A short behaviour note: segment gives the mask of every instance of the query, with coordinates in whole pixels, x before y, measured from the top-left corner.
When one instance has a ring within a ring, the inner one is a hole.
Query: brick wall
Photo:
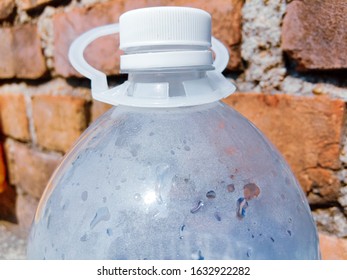
[[[344,78],[347,73],[347,4],[345,0],[300,1],[270,0],[266,1],[220,0],[211,1],[199,0],[73,0],[69,1],[37,0],[2,0],[0,4],[0,122],[1,126],[0,159],[0,219],[17,222],[24,231],[28,229],[39,199],[50,176],[72,144],[92,121],[108,109],[108,105],[92,101],[88,87],[89,83],[76,72],[69,63],[67,57],[68,48],[73,39],[90,28],[118,21],[119,15],[128,10],[142,7],[162,5],[177,5],[203,8],[212,14],[214,36],[223,41],[230,51],[230,60],[225,74],[237,83],[240,91],[224,101],[234,107],[256,124],[280,150],[291,166],[307,195],[321,235],[321,246],[324,258],[347,259],[347,146],[345,124],[347,93],[347,84]],[[116,82],[120,82],[118,38],[113,36],[100,39],[87,48],[86,57],[91,64],[109,75]]]

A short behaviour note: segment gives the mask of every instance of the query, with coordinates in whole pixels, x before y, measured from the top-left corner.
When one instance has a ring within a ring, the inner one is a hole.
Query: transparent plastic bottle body
[[[190,107],[163,109],[151,109],[120,106],[111,109],[89,128],[63,162],[53,177],[40,203],[31,232],[28,249],[28,257],[36,259],[319,259],[319,253],[316,229],[305,197],[291,171],[277,151],[251,123],[231,108],[220,102]]]

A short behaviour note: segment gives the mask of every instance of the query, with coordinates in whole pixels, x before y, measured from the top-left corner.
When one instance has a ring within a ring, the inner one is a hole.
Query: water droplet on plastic
[[[292,218],[289,218],[288,221],[288,223],[292,223]]]
[[[114,233],[113,232],[111,228],[107,228],[106,232],[108,236],[110,236]]]
[[[198,251],[191,254],[191,258],[194,260],[204,260],[204,256],[202,254],[201,250]]]
[[[293,233],[289,230],[287,230],[288,235],[291,236],[292,234]]]
[[[173,155],[175,155],[175,152],[172,150],[169,152]]]
[[[246,254],[249,259],[251,256],[251,250],[250,249],[246,251],[248,252]]]
[[[275,242],[274,238],[272,237],[269,238],[272,240],[270,241]]]
[[[136,201],[140,201],[142,197],[141,196],[139,193],[136,193],[134,196],[134,198]]]
[[[98,209],[93,219],[90,224],[90,228],[93,229],[96,225],[102,221],[108,221],[110,218],[110,213],[108,208],[106,207],[102,207]]]
[[[88,199],[88,192],[87,191],[83,191],[81,194],[81,198],[84,202],[85,201]]]
[[[258,197],[260,193],[260,189],[256,184],[252,183],[249,183],[245,185],[243,189],[244,189],[244,197],[246,200],[250,200]]]
[[[186,145],[185,147],[184,145],[184,150],[186,151],[190,151],[192,149],[190,147]]]
[[[185,228],[185,225],[181,225],[180,227],[180,231],[179,238],[182,239],[183,239],[183,232]]]
[[[84,234],[80,239],[80,241],[84,242],[88,240],[89,240],[89,238],[87,234]]]
[[[194,214],[198,212],[204,205],[203,201],[200,200],[195,207],[190,210],[191,213]]]
[[[219,212],[215,212],[214,215],[214,216],[216,219],[216,220],[220,222],[221,221],[221,217]]]
[[[253,240],[255,236],[254,235],[253,233],[251,236]]]
[[[246,208],[248,207],[248,203],[244,197],[240,197],[237,201],[237,217],[240,219],[244,218],[246,213]]]
[[[227,191],[230,192],[230,193],[235,191],[235,187],[234,184],[231,184],[227,185]]]
[[[215,191],[211,190],[212,191],[208,191],[206,194],[206,197],[209,199],[213,199],[217,196],[216,195]]]
[[[158,204],[162,204],[163,202],[162,195],[161,195],[163,183],[165,179],[167,173],[170,167],[168,164],[164,163],[165,164],[159,164],[156,168],[156,178],[157,178],[155,186],[155,190],[156,200]]]

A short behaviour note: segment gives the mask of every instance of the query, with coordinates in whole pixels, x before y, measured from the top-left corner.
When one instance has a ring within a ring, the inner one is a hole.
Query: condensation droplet
[[[287,230],[288,235],[291,236],[292,234],[293,233],[289,230]]]
[[[175,152],[172,150],[169,152],[173,155],[175,155]]]
[[[203,201],[200,200],[195,207],[190,210],[191,213],[194,214],[198,212],[204,205]]]
[[[275,242],[274,238],[272,237],[269,238],[272,240],[270,241]]]
[[[246,254],[249,259],[251,256],[251,250],[250,249],[246,251],[248,252]]]
[[[110,213],[108,208],[106,207],[102,207],[98,209],[93,219],[90,224],[90,228],[92,229],[98,224],[102,221],[108,221],[110,218]]]
[[[186,151],[190,151],[192,149],[190,147],[186,145],[185,147],[184,145],[184,150]]]
[[[250,200],[258,197],[260,193],[260,189],[256,184],[252,183],[249,183],[245,185],[243,189],[244,189],[244,198],[249,201]]]
[[[215,191],[211,190],[212,191],[208,191],[206,194],[206,197],[209,199],[213,199],[217,196],[216,195]]]
[[[170,168],[170,167],[168,164],[164,163],[163,164],[159,164],[156,168],[156,177],[157,179],[155,183],[155,190],[156,200],[158,204],[162,204],[163,203],[162,194],[162,188],[164,184],[164,181]]]
[[[234,184],[231,184],[227,185],[227,191],[230,192],[230,193],[235,191],[235,187]]]
[[[288,223],[292,223],[292,218],[288,218]]]
[[[216,220],[220,222],[221,221],[221,217],[219,212],[215,212],[214,215],[214,216],[216,219]]]
[[[88,192],[87,191],[83,191],[81,194],[81,198],[84,202],[85,201],[88,199]]]
[[[88,240],[89,240],[89,238],[87,234],[84,234],[80,239],[80,241],[84,242]]]
[[[178,232],[180,232],[179,237],[181,239],[183,239],[183,232],[185,228],[185,225],[181,225],[180,227],[180,231]]]
[[[142,197],[141,196],[139,193],[136,193],[134,196],[134,198],[136,201],[140,201]]]
[[[245,217],[246,211],[247,206],[248,208],[248,203],[244,197],[240,197],[237,201],[237,217],[241,219]]]
[[[196,251],[198,252],[194,252],[191,254],[191,258],[194,260],[204,260],[204,256],[202,254],[201,250]]]
[[[113,232],[111,228],[107,228],[106,232],[108,236],[110,236],[114,233]]]

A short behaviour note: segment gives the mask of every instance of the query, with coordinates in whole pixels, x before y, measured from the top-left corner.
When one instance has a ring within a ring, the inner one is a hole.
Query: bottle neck
[[[206,71],[190,70],[185,69],[179,71],[177,70],[173,72],[161,72],[157,71],[145,72],[130,72],[128,76],[128,81],[131,85],[128,89],[128,96],[157,99],[163,99],[177,97],[186,97],[188,93],[187,92],[187,88],[190,84],[198,82],[206,77]]]

